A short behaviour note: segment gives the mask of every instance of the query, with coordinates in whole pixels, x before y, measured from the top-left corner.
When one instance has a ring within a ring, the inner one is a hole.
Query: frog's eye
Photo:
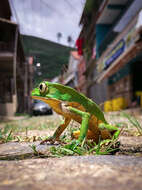
[[[46,93],[48,90],[48,88],[46,84],[45,83],[41,83],[39,86],[40,93]]]

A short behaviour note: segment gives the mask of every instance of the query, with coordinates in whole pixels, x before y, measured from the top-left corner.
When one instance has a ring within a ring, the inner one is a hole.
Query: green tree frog
[[[60,124],[54,133],[53,136],[47,138],[46,140],[42,141],[42,143],[49,141],[53,142],[58,141],[60,136],[65,129],[69,124],[71,120],[75,120],[77,122],[81,124],[80,130],[78,131],[74,131],[73,133],[73,137],[76,138],[79,143],[81,143],[86,139],[93,139],[97,144],[99,140],[100,137],[102,140],[109,139],[114,138],[114,139],[118,137],[120,130],[115,126],[109,125],[106,120],[103,113],[97,104],[93,101],[69,86],[65,86],[61,84],[49,82],[45,81],[45,82],[40,83],[38,88],[35,88],[32,92],[32,98],[40,100],[48,104],[57,113],[63,116],[64,118],[64,122]]]

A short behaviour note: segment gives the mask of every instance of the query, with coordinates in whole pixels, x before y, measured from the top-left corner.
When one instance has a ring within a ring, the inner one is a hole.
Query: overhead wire
[[[43,3],[51,10],[55,12],[54,13],[60,16],[64,17],[65,15],[61,12],[58,10],[54,8],[50,5],[48,5],[50,4],[46,2],[48,1],[42,0],[39,1]],[[74,10],[75,10],[75,8],[69,1],[65,0],[64,1],[64,3],[65,1],[68,6],[69,7]],[[72,18],[67,18],[73,23],[74,25],[74,22]],[[71,34],[67,36],[72,36],[74,32],[71,32]],[[78,12],[76,11],[74,12],[76,12],[78,16],[80,16]]]
[[[69,8],[75,12],[73,13],[77,13],[75,14],[80,17],[81,15],[73,4],[74,3],[69,2],[71,1],[65,0],[63,1],[68,5],[66,6],[71,7]],[[71,34],[67,36],[71,36],[72,37],[74,32],[73,31],[70,33]],[[69,20],[74,21],[72,19]],[[83,3],[83,2],[82,1],[82,3]],[[83,7],[83,6],[82,5],[82,7]],[[74,23],[74,22],[73,21],[73,23]],[[73,39],[73,41],[74,41],[74,40]]]
[[[54,11],[54,13],[59,15],[60,16],[64,16],[64,14],[62,14],[62,13],[58,11],[50,5],[48,5],[50,4],[43,0],[39,0],[46,5],[49,9]]]
[[[72,3],[69,2],[71,1],[65,0],[63,1],[67,4],[68,4],[69,7],[79,16],[80,16],[78,10],[77,11],[76,7],[74,7]]]
[[[49,4],[46,0],[40,0],[40,6],[42,2],[45,6],[49,7],[47,8],[54,12],[54,14],[55,14],[61,17],[65,17],[65,14],[54,7]],[[80,15],[78,11],[74,5],[68,0],[64,0],[64,1],[69,8],[74,11],[74,13],[80,17]],[[17,12],[14,5],[13,4],[13,0],[9,0],[11,3],[11,5],[13,9],[15,17],[19,26],[20,26],[20,22],[18,17]],[[74,25],[74,19],[70,18],[72,17],[67,17],[67,19],[69,19]],[[74,32],[73,30],[68,36],[73,36]],[[41,5],[40,8],[41,9]],[[41,10],[39,11],[41,12]],[[32,3],[32,0],[31,1]],[[82,3],[83,5],[83,2]]]

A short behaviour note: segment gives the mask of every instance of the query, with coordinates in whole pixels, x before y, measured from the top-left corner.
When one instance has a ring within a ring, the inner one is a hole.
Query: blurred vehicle
[[[51,115],[53,112],[50,106],[47,104],[39,100],[34,100],[32,108],[32,114],[36,116],[39,115]]]

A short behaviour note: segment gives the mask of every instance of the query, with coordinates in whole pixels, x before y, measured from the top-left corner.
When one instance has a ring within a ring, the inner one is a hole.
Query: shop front
[[[129,107],[135,104],[139,104],[139,98],[137,94],[141,92],[142,90],[142,86],[140,82],[142,78],[142,74],[141,76],[142,70],[142,37],[142,11],[140,11],[138,15],[133,18],[133,19],[125,28],[116,38],[112,43],[106,50],[102,55],[97,62],[97,67],[98,75],[96,81],[97,83],[101,83],[104,79],[108,78],[108,100],[114,100],[118,99],[123,101],[123,105],[121,105],[121,109],[122,107],[124,108]]]

